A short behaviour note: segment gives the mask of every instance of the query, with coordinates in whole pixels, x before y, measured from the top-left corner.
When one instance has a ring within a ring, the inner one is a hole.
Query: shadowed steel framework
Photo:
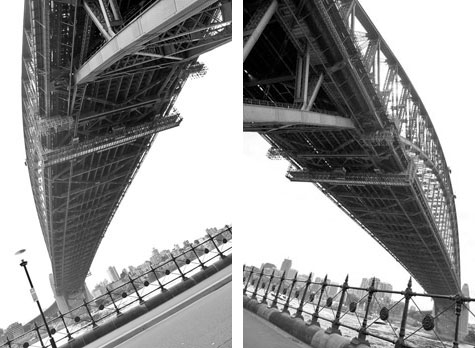
[[[25,0],[22,83],[24,132],[27,161],[36,208],[53,269],[53,282],[57,295],[67,296],[81,290],[94,256],[115,212],[155,138],[157,133],[180,125],[181,117],[173,107],[175,101],[188,77],[206,73],[206,68],[196,60],[199,56],[231,40],[231,2],[226,0],[146,1],[114,0]]]
[[[261,134],[272,145],[267,156],[272,159],[284,158],[291,164],[287,176],[291,181],[312,182],[328,197],[375,239],[409,271],[428,292],[444,294],[460,293],[460,263],[458,230],[454,196],[445,158],[434,127],[421,100],[401,65],[358,1],[340,0],[287,0],[261,1],[245,0],[244,5],[244,64],[243,68],[244,130]]]

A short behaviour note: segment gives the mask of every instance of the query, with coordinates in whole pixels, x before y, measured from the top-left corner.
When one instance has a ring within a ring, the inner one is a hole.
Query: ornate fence
[[[231,253],[232,245],[232,226],[227,226],[214,235],[210,235],[201,243],[193,244],[178,254],[171,253],[166,260],[157,265],[150,264],[150,270],[134,277],[128,276],[121,285],[111,288],[106,288],[106,292],[100,296],[88,301],[84,299],[82,304],[67,313],[59,312],[57,316],[47,320],[49,329],[58,346],[72,340],[88,331],[93,329],[124,313],[132,308],[142,304],[159,293],[167,291],[177,284],[206,268],[220,259],[224,258]],[[44,348],[49,347],[47,331],[43,323],[35,323],[33,329],[11,340],[8,337],[6,342],[0,345],[1,348],[40,347]]]
[[[365,343],[380,347],[429,347],[433,348],[444,347],[472,347],[475,342],[475,332],[467,330],[469,315],[473,323],[475,316],[468,306],[475,299],[456,294],[452,296],[412,292],[412,280],[410,279],[405,290],[397,291],[378,289],[375,278],[371,279],[368,287],[355,287],[348,284],[348,275],[341,285],[328,282],[327,276],[322,280],[312,281],[312,274],[300,277],[297,273],[292,277],[286,277],[285,272],[275,270],[244,266],[243,271],[243,294],[270,307],[275,308],[296,318],[305,320],[310,325],[323,326],[328,334],[337,333],[352,339],[354,343]],[[436,312],[421,310],[417,302],[417,298],[430,298],[443,304]],[[392,300],[392,296],[397,298]],[[452,336],[448,336],[448,331]]]

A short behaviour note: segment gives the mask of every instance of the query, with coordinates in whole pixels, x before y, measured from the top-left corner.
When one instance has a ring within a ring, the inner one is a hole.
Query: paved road
[[[117,348],[133,348],[137,347],[146,348],[155,348],[159,347],[170,348],[180,347],[189,348],[203,348],[207,347],[218,348],[231,348],[232,344],[232,334],[231,283],[228,283],[219,289],[195,302],[189,306],[161,322],[141,333],[135,336],[131,339],[117,346]]]
[[[288,333],[280,329],[271,323],[259,317],[253,313],[245,309],[244,308],[243,319],[243,347],[246,348],[311,348],[311,347],[303,343]]]
[[[219,298],[225,299],[227,297],[219,291],[220,289],[211,292],[207,289],[213,289],[218,284],[228,284],[223,286],[229,290],[229,297],[226,304],[220,302],[223,309],[222,312],[229,316],[229,340],[231,337],[231,281],[232,267],[231,265],[201,282],[184,292],[171,299],[162,305],[106,335],[86,346],[86,348],[110,348],[115,347],[126,340],[146,332],[147,328],[151,328],[165,322],[182,311],[186,311],[188,307],[195,307],[192,305],[206,299],[211,306],[213,302],[209,300],[220,294]],[[181,337],[182,333],[186,335],[185,331],[191,329],[183,324],[176,323],[176,329],[170,337],[174,336],[178,339]],[[155,336],[154,339],[155,344],[150,346],[156,348],[161,348],[188,347],[185,345],[163,345],[157,343],[162,341],[162,337]],[[198,321],[205,321],[208,312],[201,307],[203,311],[193,320]],[[184,309],[179,309],[184,302],[191,302]],[[137,344],[130,347],[149,347],[147,345],[142,346]],[[209,311],[217,310],[212,305]],[[167,316],[169,317],[162,320],[160,317]],[[223,345],[222,348],[226,348],[229,346]],[[192,310],[192,314],[198,314]],[[212,348],[218,348],[214,344]],[[201,295],[201,294],[210,293],[207,295]],[[223,327],[222,332],[226,332]],[[220,320],[224,321],[222,317]],[[188,346],[191,348],[195,346]]]

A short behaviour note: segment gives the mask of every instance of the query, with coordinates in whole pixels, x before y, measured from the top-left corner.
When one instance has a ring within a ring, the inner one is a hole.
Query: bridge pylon
[[[93,299],[92,295],[87,287],[85,282],[82,287],[75,292],[70,294],[64,294],[58,293],[55,285],[54,280],[53,274],[50,274],[50,281],[56,303],[60,312],[64,314],[69,312],[74,309],[82,305],[84,300],[89,301]]]
[[[459,305],[452,300],[440,299],[434,299],[434,306],[433,313],[437,320],[435,320],[435,330],[438,335],[446,339],[454,340],[456,328],[458,320],[458,340],[463,340],[468,333],[468,315],[469,317],[468,303],[461,302]],[[467,284],[463,284],[461,297],[469,297],[469,288]]]

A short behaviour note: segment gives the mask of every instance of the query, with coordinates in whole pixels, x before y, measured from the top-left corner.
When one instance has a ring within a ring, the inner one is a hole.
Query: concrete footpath
[[[193,287],[177,295],[163,304],[132,321],[87,345],[86,348],[112,348],[132,338],[163,320],[185,308],[196,301],[220,288],[232,280],[232,264],[224,269],[214,274],[208,278],[197,284]]]
[[[189,348],[199,348],[203,347],[228,348],[232,348],[232,294],[231,281],[220,288],[200,299],[196,301],[153,326],[122,343],[116,348],[155,348],[159,347],[168,348],[184,347]]]
[[[301,319],[291,317],[289,314],[280,312],[278,309],[267,307],[267,303],[262,304],[253,299],[243,296],[243,307],[256,315],[295,337],[300,341],[314,348],[368,348],[368,345],[355,339],[350,340],[336,333],[326,333],[325,330],[315,325],[308,325]],[[248,326],[250,336],[254,328]],[[267,339],[263,337],[262,340]]]
[[[245,309],[244,308],[243,319],[243,348],[310,348],[312,347],[302,342],[286,332],[278,328],[278,327],[253,313]]]

